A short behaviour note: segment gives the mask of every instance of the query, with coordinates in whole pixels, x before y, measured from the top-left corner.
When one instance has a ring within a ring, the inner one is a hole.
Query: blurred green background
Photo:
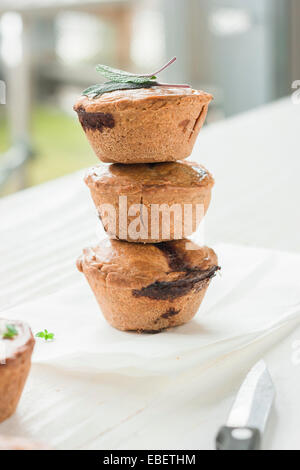
[[[98,160],[93,153],[84,135],[78,122],[67,114],[50,107],[35,107],[33,111],[31,126],[33,139],[32,142],[34,150],[34,154],[28,161],[26,165],[26,179],[28,186],[35,185],[77,170],[83,167],[95,164]],[[0,124],[0,152],[4,152],[9,146],[10,139],[7,121],[2,117]],[[15,185],[12,178],[3,189],[3,193],[7,194],[14,191]]]
[[[87,86],[103,80],[95,71],[95,64],[103,63],[134,72],[151,72],[176,55],[178,61],[161,75],[161,80],[176,83],[189,83],[195,88],[204,89],[214,95],[206,123],[207,125],[272,101],[291,93],[291,82],[300,78],[300,57],[298,52],[300,39],[300,0],[35,0],[1,0],[0,5],[0,196],[67,174],[97,162],[72,109],[74,101]]]

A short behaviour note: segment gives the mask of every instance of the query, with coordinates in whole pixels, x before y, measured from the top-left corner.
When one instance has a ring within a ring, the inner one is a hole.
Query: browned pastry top
[[[212,249],[207,247],[199,247],[186,239],[147,245],[130,243],[123,241],[105,239],[95,247],[84,249],[82,255],[77,262],[77,266],[80,271],[95,270],[106,285],[117,285],[123,288],[129,288],[136,289],[136,296],[143,295],[150,297],[154,295],[160,295],[159,291],[172,287],[178,287],[178,281],[192,284],[212,277],[218,269],[216,255]],[[146,291],[150,286],[155,292]],[[137,291],[144,288],[142,292]]]
[[[212,187],[214,183],[213,177],[202,165],[193,162],[183,161],[184,162],[152,163],[126,165],[118,164],[103,164],[89,169],[85,177],[86,184],[90,187],[95,186],[108,191],[112,188],[122,188],[123,191],[131,191],[158,187],[171,187],[188,188],[208,186]]]
[[[28,347],[32,347],[35,341],[32,334],[30,327],[26,323],[19,321],[4,319],[0,318],[0,350],[1,356],[4,352],[4,358],[0,357],[0,359],[5,359],[5,361],[12,360],[27,350]],[[6,329],[6,325],[12,325],[17,329],[18,334],[10,339],[3,338],[3,334],[5,333]],[[1,371],[1,365],[0,367],[0,373]]]
[[[123,90],[119,90],[108,93],[105,93],[95,98],[90,98],[86,96],[81,96],[76,102],[73,109],[77,112],[83,111],[92,113],[101,111],[103,107],[107,108],[109,105],[113,105],[117,111],[117,109],[123,109],[127,106],[136,106],[137,102],[142,103],[148,106],[151,103],[171,100],[181,98],[189,98],[197,96],[204,104],[209,103],[213,97],[209,94],[201,90],[196,90],[189,88],[165,87],[156,86],[149,88],[144,88]]]

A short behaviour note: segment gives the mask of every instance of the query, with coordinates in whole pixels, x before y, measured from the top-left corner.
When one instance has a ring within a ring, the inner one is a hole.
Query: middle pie
[[[85,181],[91,192],[92,197],[105,230],[110,237],[133,242],[156,243],[188,237],[196,231],[209,206],[214,180],[210,173],[202,166],[196,163],[184,161],[184,162],[124,165],[118,164],[100,165],[89,170],[85,177]]]

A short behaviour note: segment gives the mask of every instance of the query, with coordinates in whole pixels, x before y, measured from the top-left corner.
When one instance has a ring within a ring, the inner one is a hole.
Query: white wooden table
[[[43,365],[37,356],[18,412],[12,419],[2,423],[0,432],[31,437],[41,438],[55,447],[80,448],[85,446],[84,438],[92,425],[99,431],[88,443],[89,448],[118,449],[154,448],[183,449],[197,448],[208,449],[213,448],[213,437],[219,425],[224,424],[235,393],[248,368],[263,355],[266,359],[277,389],[276,405],[265,439],[265,449],[299,449],[298,411],[300,361],[292,362],[293,344],[300,346],[299,312],[290,326],[251,344],[191,372],[189,380],[170,388],[166,376],[137,378],[113,374],[71,374],[68,370]],[[293,261],[294,271],[299,259],[294,252],[299,251],[299,235],[300,165],[298,145],[300,108],[288,99],[203,129],[192,157],[204,163],[214,174],[216,183],[212,205],[207,216],[206,229],[206,244],[225,242],[277,249],[292,252],[283,259]],[[88,190],[82,181],[82,171],[0,200],[1,239],[0,254],[0,311],[9,314],[10,307],[23,308],[23,304],[55,291],[60,300],[57,307],[49,309],[65,321],[56,332],[58,336],[73,312],[69,299],[64,303],[65,294],[73,284],[76,291],[80,275],[74,268],[75,259],[83,247],[95,241],[99,225]],[[282,269],[278,274],[287,304],[296,309],[300,306],[295,275],[282,286]],[[74,390],[73,403],[76,413],[68,414],[68,404],[63,399]],[[95,307],[89,294],[82,315]],[[219,313],[225,325],[226,296]],[[235,266],[244,265],[252,265],[248,255],[248,260],[242,259]],[[247,286],[239,293],[238,300],[246,295],[249,282],[246,278]],[[272,306],[279,297],[271,288]],[[257,316],[265,312],[255,303]],[[37,404],[43,412],[35,419]],[[269,262],[273,255],[269,251],[268,272],[273,271]],[[42,314],[43,300],[35,318]],[[254,299],[259,290],[255,289],[250,294]],[[56,421],[50,421],[55,409]],[[260,271],[262,283],[266,273]],[[26,313],[32,314],[30,304]],[[209,335],[210,330],[204,330],[204,334]],[[44,345],[38,344],[37,351]],[[66,342],[66,335],[60,341]]]
[[[299,212],[300,190],[300,150],[299,146],[300,106],[292,104],[289,98],[205,128],[201,132],[191,158],[204,164],[214,175],[216,182],[211,206],[206,217],[205,236],[207,245],[222,242],[243,244],[290,251],[300,251],[300,221]],[[0,310],[57,290],[76,281],[76,273],[70,268],[83,247],[94,242],[99,225],[89,193],[82,180],[82,171],[15,194],[0,201],[1,238],[0,295]]]

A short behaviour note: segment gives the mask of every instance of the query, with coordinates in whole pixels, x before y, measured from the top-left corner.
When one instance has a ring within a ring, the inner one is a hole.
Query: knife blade
[[[261,438],[267,422],[275,396],[275,389],[269,372],[265,362],[261,360],[251,369],[243,383],[238,393],[228,418],[227,425],[221,428],[216,438],[216,450],[257,450],[260,448]]]

